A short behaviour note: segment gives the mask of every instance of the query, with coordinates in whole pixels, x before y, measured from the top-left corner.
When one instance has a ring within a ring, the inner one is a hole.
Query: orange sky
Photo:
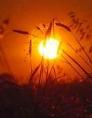
[[[25,64],[24,59],[24,58],[26,54],[25,49],[28,45],[28,41],[26,40],[29,38],[21,35],[17,35],[11,32],[11,29],[14,28],[18,28],[26,30],[31,32],[34,29],[35,25],[39,25],[41,23],[47,23],[54,17],[55,17],[62,21],[63,18],[66,22],[67,20],[67,13],[70,11],[76,11],[76,12],[80,18],[85,18],[87,19],[89,24],[92,25],[92,0],[0,0],[0,17],[2,21],[5,18],[9,18],[10,20],[10,25],[7,33],[2,42],[3,42],[3,46],[6,54],[7,55],[7,59],[11,67],[13,72],[17,75],[18,78],[20,78],[24,76],[23,69],[24,67],[24,72],[28,73],[28,65]],[[0,71],[5,70],[5,69],[4,65],[2,68],[2,65]],[[25,53],[20,53],[20,52],[24,52]],[[19,74],[20,73],[22,74]],[[26,75],[27,77],[27,74]]]

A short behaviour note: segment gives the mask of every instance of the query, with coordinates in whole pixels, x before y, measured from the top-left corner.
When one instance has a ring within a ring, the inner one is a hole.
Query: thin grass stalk
[[[31,57],[30,55],[30,60],[28,72],[28,78],[27,76],[28,80],[32,75],[33,71],[32,70],[32,62]],[[31,82],[31,79],[30,80]]]
[[[54,64],[53,64],[48,74],[48,79],[51,73],[54,68]]]
[[[36,67],[32,73],[29,80],[30,83],[33,82],[33,78],[38,71],[39,67],[40,69],[41,64],[40,64],[37,66]]]
[[[47,63],[46,72],[46,80],[47,82],[49,71],[49,61],[47,59]]]
[[[48,74],[47,79],[49,77],[52,71],[53,70],[55,78],[56,78],[56,71],[54,65],[54,63],[51,68],[49,73]],[[48,67],[48,69],[49,69],[49,68]]]
[[[39,82],[39,86],[41,84],[41,80],[43,76],[43,72],[44,68],[43,65],[44,67],[44,59],[43,55],[41,60],[40,67],[40,71]]]
[[[75,67],[69,62],[67,58],[66,59],[64,55],[62,55],[65,60],[66,60],[67,64],[69,64],[76,73],[83,79],[83,77]]]
[[[28,36],[30,35],[36,38],[40,38],[38,39],[42,38],[34,34],[30,33],[29,32],[18,29],[13,29],[12,31],[16,33]]]
[[[30,62],[31,73],[32,75],[32,39],[30,39],[29,46],[29,50]]]
[[[67,43],[70,48],[82,59],[85,63],[86,64],[88,65],[91,70],[92,70],[92,68],[88,62],[80,55],[78,54],[71,44]]]
[[[46,84],[50,75],[51,73],[51,71],[52,70],[51,68],[49,73],[49,66],[48,64],[46,75]]]
[[[38,29],[43,35],[43,32],[40,27],[36,26],[37,31]]]
[[[55,79],[56,79],[56,75],[57,77],[56,72],[54,65],[52,68],[54,72]]]
[[[66,52],[63,50],[63,53],[69,57],[75,64],[79,66],[82,71],[87,75],[88,78],[89,76],[88,72],[77,62],[77,61]]]
[[[71,32],[72,34],[76,42],[77,42],[81,49],[84,53],[85,55],[88,59],[91,64],[92,64],[92,60],[91,59],[85,50],[82,45],[79,41],[74,35],[72,31]]]
[[[30,63],[31,73],[32,75],[32,60],[30,56]]]

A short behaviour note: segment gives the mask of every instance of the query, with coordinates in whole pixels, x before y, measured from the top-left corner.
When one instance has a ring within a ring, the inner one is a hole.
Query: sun
[[[44,41],[41,41],[38,47],[39,49],[39,51],[40,55],[47,59],[54,59],[58,57],[59,41],[60,40],[58,40],[54,38],[49,38]]]

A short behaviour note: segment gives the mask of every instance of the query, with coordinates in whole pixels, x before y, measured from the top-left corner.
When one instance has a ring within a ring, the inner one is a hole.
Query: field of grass
[[[14,118],[92,118],[92,81],[73,82],[73,83],[67,84],[61,83],[57,83],[54,79],[53,81],[50,77],[51,80],[46,83],[43,85],[34,85],[30,84],[26,85],[22,85],[22,86],[19,85],[14,81],[11,80],[15,79],[11,76],[7,74],[2,74],[4,75],[0,75],[0,117],[3,118],[9,117]]]
[[[70,12],[69,15],[72,21],[69,25],[69,26],[63,23],[58,22],[55,18],[46,26],[45,33],[45,38],[51,35],[52,31],[54,36],[54,29],[57,25],[58,26],[63,30],[65,30],[65,32],[69,32],[73,37],[76,43],[77,44],[75,45],[71,45],[70,41],[66,43],[66,44],[72,52],[76,55],[75,57],[70,53],[64,49],[62,49],[62,56],[66,64],[66,68],[69,66],[73,69],[71,70],[77,74],[76,79],[68,83],[68,82],[63,81],[66,79],[61,76],[60,76],[58,82],[58,76],[56,73],[55,67],[55,63],[54,62],[50,69],[49,67],[50,63],[45,67],[44,62],[44,58],[42,55],[42,59],[40,63],[35,68],[31,67],[30,68],[31,72],[29,74],[29,78],[28,76],[29,82],[26,84],[20,85],[16,80],[16,78],[9,74],[5,73],[0,75],[0,118],[92,118],[92,65],[92,61],[91,57],[92,51],[92,45],[89,46],[89,50],[85,48],[88,47],[83,45],[83,40],[87,40],[90,39],[89,35],[89,31],[90,27],[89,27],[79,20],[74,12]],[[0,46],[0,50],[1,56],[3,56],[4,63],[6,64],[8,70],[10,71],[11,69],[7,60],[6,54],[5,53],[4,48],[1,44]],[[12,31],[18,33],[25,35],[29,35],[29,32],[28,32],[15,29]],[[28,52],[31,58],[31,53],[32,43],[30,39],[29,50],[29,52]],[[3,35],[3,28],[0,29],[1,30],[0,35]],[[9,24],[8,21],[4,21],[4,24],[7,25]],[[40,31],[42,31],[39,26],[35,27]],[[72,79],[71,78],[64,73],[65,74],[63,75],[68,77],[68,80]],[[59,68],[60,73],[62,74],[62,70]],[[76,45],[79,46],[76,49]],[[39,73],[39,76],[35,75]],[[38,81],[36,84],[36,80]],[[43,25],[44,27],[45,28],[45,25]],[[60,65],[62,65],[61,62]],[[81,79],[78,78],[80,77]]]

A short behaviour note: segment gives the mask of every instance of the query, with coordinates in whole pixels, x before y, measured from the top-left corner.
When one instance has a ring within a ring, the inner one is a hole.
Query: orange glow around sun
[[[46,41],[41,41],[38,48],[39,48],[39,51],[40,55],[47,59],[54,59],[58,57],[59,41],[60,40],[58,40],[54,38],[50,38],[48,39],[44,40]]]

